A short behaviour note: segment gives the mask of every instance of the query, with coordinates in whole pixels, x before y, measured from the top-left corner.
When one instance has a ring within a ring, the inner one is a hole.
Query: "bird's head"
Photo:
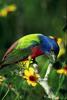
[[[55,36],[50,36],[50,38],[54,39],[57,43],[59,47],[59,52],[57,58],[59,58],[63,55],[65,54],[65,50],[64,43],[62,38],[57,38],[56,36],[54,37]]]

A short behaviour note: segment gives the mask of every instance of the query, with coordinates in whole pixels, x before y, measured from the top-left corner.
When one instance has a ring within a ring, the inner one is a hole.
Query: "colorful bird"
[[[17,63],[26,59],[27,59],[30,55],[32,59],[34,59],[39,56],[42,55],[47,55],[45,56],[49,57],[52,51],[56,57],[57,56],[59,52],[59,47],[56,41],[55,40],[55,39],[45,36],[42,34],[37,33],[35,34],[30,34],[23,37],[22,37],[18,40],[8,49],[3,58],[1,63],[0,64],[0,68],[2,68],[6,66],[4,65],[8,65],[12,64]]]

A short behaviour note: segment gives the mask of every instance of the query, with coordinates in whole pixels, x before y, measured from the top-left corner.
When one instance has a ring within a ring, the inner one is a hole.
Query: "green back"
[[[16,49],[21,48],[26,48],[30,46],[35,43],[35,42],[40,43],[38,36],[40,34],[29,34],[31,35],[27,35],[23,37],[18,40],[18,46],[17,44]]]

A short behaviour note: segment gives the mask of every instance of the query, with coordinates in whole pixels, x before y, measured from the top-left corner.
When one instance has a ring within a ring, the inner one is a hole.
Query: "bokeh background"
[[[16,5],[16,11],[14,11],[10,13],[9,12],[7,16],[0,16],[0,60],[1,60],[3,56],[6,51],[10,46],[11,44],[22,36],[29,34],[36,33],[43,33],[45,35],[50,35],[60,37],[64,39],[64,42],[66,42],[67,36],[66,38],[67,34],[66,30],[64,33],[63,29],[66,24],[66,0],[0,0],[0,10],[9,5],[14,4]],[[11,90],[4,99],[5,100],[32,100],[36,99],[41,100],[49,100],[46,98],[44,99],[43,97],[44,93],[43,89],[38,85],[38,86],[34,88],[27,85],[27,83],[23,82],[23,78],[21,82],[21,79],[18,75],[17,77],[13,74],[12,73],[13,69],[17,67],[15,66],[13,66],[9,68],[4,68],[0,73],[6,76],[7,78],[7,84],[13,84],[16,90],[14,91]],[[58,87],[59,82],[57,82],[58,78],[59,78],[57,74],[56,74],[54,70],[53,73],[49,76],[51,76],[50,82],[49,82],[52,86],[53,88],[53,90],[55,93]],[[62,88],[65,89],[63,93],[63,90],[61,94],[60,92],[59,95],[61,95],[63,99],[61,100],[66,100],[67,90],[67,85],[66,87],[67,81],[66,77],[63,83],[64,83]],[[0,88],[0,100],[1,100],[7,91],[7,88],[9,88],[4,86]],[[44,60],[40,58],[38,61],[40,62],[40,66],[43,66],[44,62]],[[47,66],[48,62],[47,60],[44,66]],[[41,72],[42,74],[44,69],[41,68],[42,71]],[[65,63],[64,61],[63,59],[63,63]],[[54,83],[55,82],[57,83]],[[53,83],[55,84],[52,84]],[[14,92],[16,93],[13,93]]]

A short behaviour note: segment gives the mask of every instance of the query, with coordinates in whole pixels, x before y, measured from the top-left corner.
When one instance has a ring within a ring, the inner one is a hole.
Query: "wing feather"
[[[32,54],[32,49],[30,49],[39,45],[40,44],[36,41],[32,41],[31,45],[27,46],[29,47],[24,48],[20,47],[22,48],[15,48],[15,46],[19,43],[16,42],[8,49],[3,58],[4,63],[2,64],[10,64],[15,63],[27,58],[28,56]]]

